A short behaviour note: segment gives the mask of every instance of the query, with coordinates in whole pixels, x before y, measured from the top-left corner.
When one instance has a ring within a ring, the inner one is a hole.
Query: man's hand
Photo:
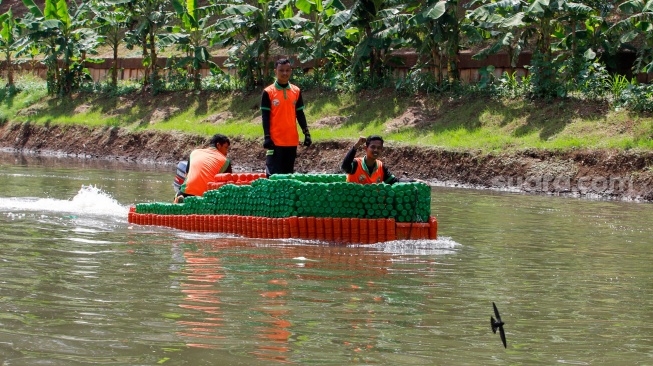
[[[308,128],[304,128],[303,127],[302,132],[304,135],[304,141],[303,145],[307,147],[311,146],[312,142],[312,141]]]
[[[359,149],[358,148],[366,143],[366,138],[364,136],[360,136],[358,141],[354,144],[355,149]]]
[[[304,135],[304,141],[303,145],[307,147],[311,146],[312,142],[312,140],[310,135],[307,131]]]
[[[264,146],[264,148],[269,150],[274,149],[275,145],[273,141],[270,136],[266,135],[264,138],[263,148]]]

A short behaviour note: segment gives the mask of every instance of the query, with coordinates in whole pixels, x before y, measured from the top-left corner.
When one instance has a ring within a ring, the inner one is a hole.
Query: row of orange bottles
[[[399,239],[437,239],[437,220],[432,216],[428,223],[396,223],[394,219],[326,218],[304,217],[273,218],[249,216],[225,215],[173,215],[137,214],[131,208],[127,220],[133,224],[165,226],[187,231],[204,232],[218,232],[234,234],[246,237],[257,238],[294,238],[343,243],[360,243],[365,244],[389,241]]]
[[[242,182],[246,182],[250,183],[255,180],[261,178],[265,178],[267,174],[263,173],[219,173],[214,176],[215,182],[224,182],[231,183]]]
[[[365,244],[395,240],[395,223],[394,219],[371,219],[349,218],[298,217],[293,220],[297,220],[297,236],[293,236],[301,239],[316,240],[344,243],[361,243]]]
[[[428,223],[396,223],[396,235],[397,239],[401,240],[406,239],[414,240],[421,239],[430,239],[434,240],[437,239],[437,229],[438,225],[436,217],[431,216]]]

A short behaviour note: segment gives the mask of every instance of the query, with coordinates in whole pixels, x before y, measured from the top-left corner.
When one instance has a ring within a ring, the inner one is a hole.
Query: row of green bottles
[[[258,179],[250,185],[226,185],[216,190],[207,191],[203,197],[187,197],[183,204],[157,203],[142,203],[136,205],[136,213],[177,214],[221,214],[250,215],[268,217],[281,217],[296,216],[381,218],[392,217],[401,222],[427,222],[430,215],[430,187],[419,183],[399,183],[391,186],[383,184],[362,185],[344,182],[344,175],[273,175],[274,179]],[[316,182],[304,182],[300,180],[308,180]],[[331,181],[336,182],[323,182],[318,180]]]

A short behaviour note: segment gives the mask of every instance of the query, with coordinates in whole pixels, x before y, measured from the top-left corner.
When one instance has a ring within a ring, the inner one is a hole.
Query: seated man
[[[347,174],[347,182],[366,184],[380,183],[393,184],[399,182],[414,182],[427,183],[422,180],[398,178],[391,174],[384,164],[378,158],[381,154],[383,150],[383,140],[381,136],[376,135],[372,135],[367,138],[361,136],[345,157],[341,165],[341,169]],[[363,158],[355,158],[356,150],[365,143],[366,156]]]
[[[232,173],[231,162],[226,156],[230,147],[230,142],[229,138],[221,134],[217,134],[212,137],[208,148],[193,150],[190,155],[187,166],[185,182],[180,186],[179,195],[175,198],[175,203],[179,203],[183,202],[183,197],[192,196],[202,196],[206,191],[209,183],[215,180],[215,175],[219,173]]]

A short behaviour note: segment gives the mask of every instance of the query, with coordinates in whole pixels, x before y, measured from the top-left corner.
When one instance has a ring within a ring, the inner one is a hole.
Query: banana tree
[[[333,27],[340,27],[342,31],[338,33],[342,49],[352,44],[350,55],[350,68],[355,77],[362,77],[365,69],[367,69],[372,80],[382,75],[384,63],[393,48],[404,46],[406,41],[401,35],[407,29],[409,16],[404,10],[406,4],[399,4],[392,6],[384,0],[357,0],[351,8],[335,14],[330,24]]]
[[[442,84],[442,74],[444,53],[447,38],[443,23],[439,21],[446,12],[446,0],[428,1],[425,6],[417,4],[409,9],[414,15],[409,19],[410,29],[408,36],[411,41],[411,45],[416,48],[419,54],[425,57],[427,66],[441,70],[437,74],[439,84]]]
[[[490,0],[483,3],[472,11],[467,13],[467,18],[471,20],[474,26],[478,28],[483,39],[488,40],[494,40],[491,44],[474,55],[473,59],[483,59],[490,55],[495,54],[505,49],[510,57],[510,67],[509,74],[512,75],[513,71],[516,66],[518,58],[521,53],[534,33],[534,29],[524,22],[525,12],[528,5],[528,1],[512,0],[503,0],[494,2]],[[470,6],[474,6],[478,3],[474,2]]]
[[[346,8],[340,0],[298,0],[294,3],[296,7],[310,19],[302,26],[302,37],[298,38],[301,43],[299,47],[300,52],[299,57],[301,62],[306,62],[315,61],[316,75],[323,65],[325,60],[328,56],[329,51],[333,47],[329,47],[331,40],[329,36],[332,32],[329,22],[338,11],[344,11]]]
[[[132,49],[135,47],[140,47],[142,51],[142,62],[144,67],[143,90],[150,88],[156,93],[159,89],[158,62],[158,51],[161,46],[158,42],[161,31],[172,20],[173,14],[167,10],[167,0],[121,0],[106,0],[110,3],[115,3],[124,4],[127,13],[131,20],[130,25],[130,29],[126,34],[125,39],[127,48]]]
[[[620,42],[624,45],[629,45],[636,40],[640,40],[640,46],[637,53],[637,58],[634,65],[634,71],[638,72],[653,73],[653,0],[644,1],[642,0],[629,0],[619,4],[619,9],[628,16],[624,19],[614,24],[608,31],[611,34],[615,34],[620,35]]]
[[[24,38],[21,37],[19,28],[14,19],[13,13],[11,7],[4,14],[0,15],[0,49],[4,55],[6,68],[7,82],[6,88],[14,88],[14,76],[12,54],[20,52],[21,48],[25,45]]]
[[[574,87],[573,83],[581,72],[584,72],[596,57],[596,52],[592,47],[592,40],[597,26],[601,26],[602,20],[596,16],[596,11],[590,6],[565,0],[531,0],[525,11],[524,21],[529,23],[534,28],[537,39],[531,69],[533,76],[531,80],[537,94],[544,96],[564,96],[567,92],[568,86]]]
[[[588,31],[588,27],[593,28],[600,26],[602,19],[596,16],[596,11],[591,7],[583,4],[565,1],[560,1],[560,15],[556,20],[559,25],[554,36],[559,40],[552,45],[554,51],[559,51],[565,54],[566,60],[579,60],[581,55],[587,54],[586,58],[596,51],[592,49],[591,36],[591,31]],[[572,75],[580,70],[572,69]]]
[[[92,53],[99,44],[97,34],[89,27],[88,4],[83,2],[78,6],[74,1],[70,3],[70,8],[65,0],[46,0],[42,12],[32,0],[22,0],[30,12],[22,21],[30,32],[29,37],[39,46],[40,52],[46,56],[43,61],[47,68],[48,92],[56,94],[67,94],[83,80],[91,80],[88,70],[84,68],[84,63],[87,53]]]
[[[180,26],[170,27],[169,40],[177,44],[187,55],[177,62],[176,66],[181,67],[190,66],[195,91],[201,89],[201,77],[200,70],[203,65],[209,65],[211,72],[215,74],[221,72],[220,67],[211,60],[211,56],[207,48],[207,40],[212,33],[212,27],[210,23],[210,17],[217,8],[214,4],[204,7],[198,7],[198,0],[188,0],[184,3],[178,0],[173,0],[173,5],[177,15],[181,22]]]
[[[112,52],[111,83],[114,87],[117,86],[118,60],[118,50],[123,41],[128,26],[131,20],[125,6],[130,0],[115,1],[93,0],[91,4],[91,8],[95,15],[94,20],[97,26],[96,30],[102,38],[103,43],[108,45],[111,48]]]
[[[259,0],[256,6],[245,4],[229,5],[221,13],[227,17],[218,20],[215,26],[216,31],[212,41],[226,47],[230,47],[229,53],[230,59],[228,64],[236,67],[247,88],[251,88],[257,85],[262,85],[270,75],[270,50],[274,45],[282,47],[290,43],[291,31],[296,31],[307,20],[294,15],[291,0]]]
[[[449,83],[453,83],[459,81],[458,54],[462,45],[461,43],[463,39],[471,41],[480,37],[476,28],[472,27],[464,16],[464,7],[467,2],[463,0],[428,0],[425,7],[418,2],[410,6],[412,15],[408,22],[411,26],[410,37],[412,45],[424,56],[429,60],[428,65],[441,70],[438,74],[438,82],[442,83],[442,70],[446,68]],[[442,66],[446,61],[446,67]]]

